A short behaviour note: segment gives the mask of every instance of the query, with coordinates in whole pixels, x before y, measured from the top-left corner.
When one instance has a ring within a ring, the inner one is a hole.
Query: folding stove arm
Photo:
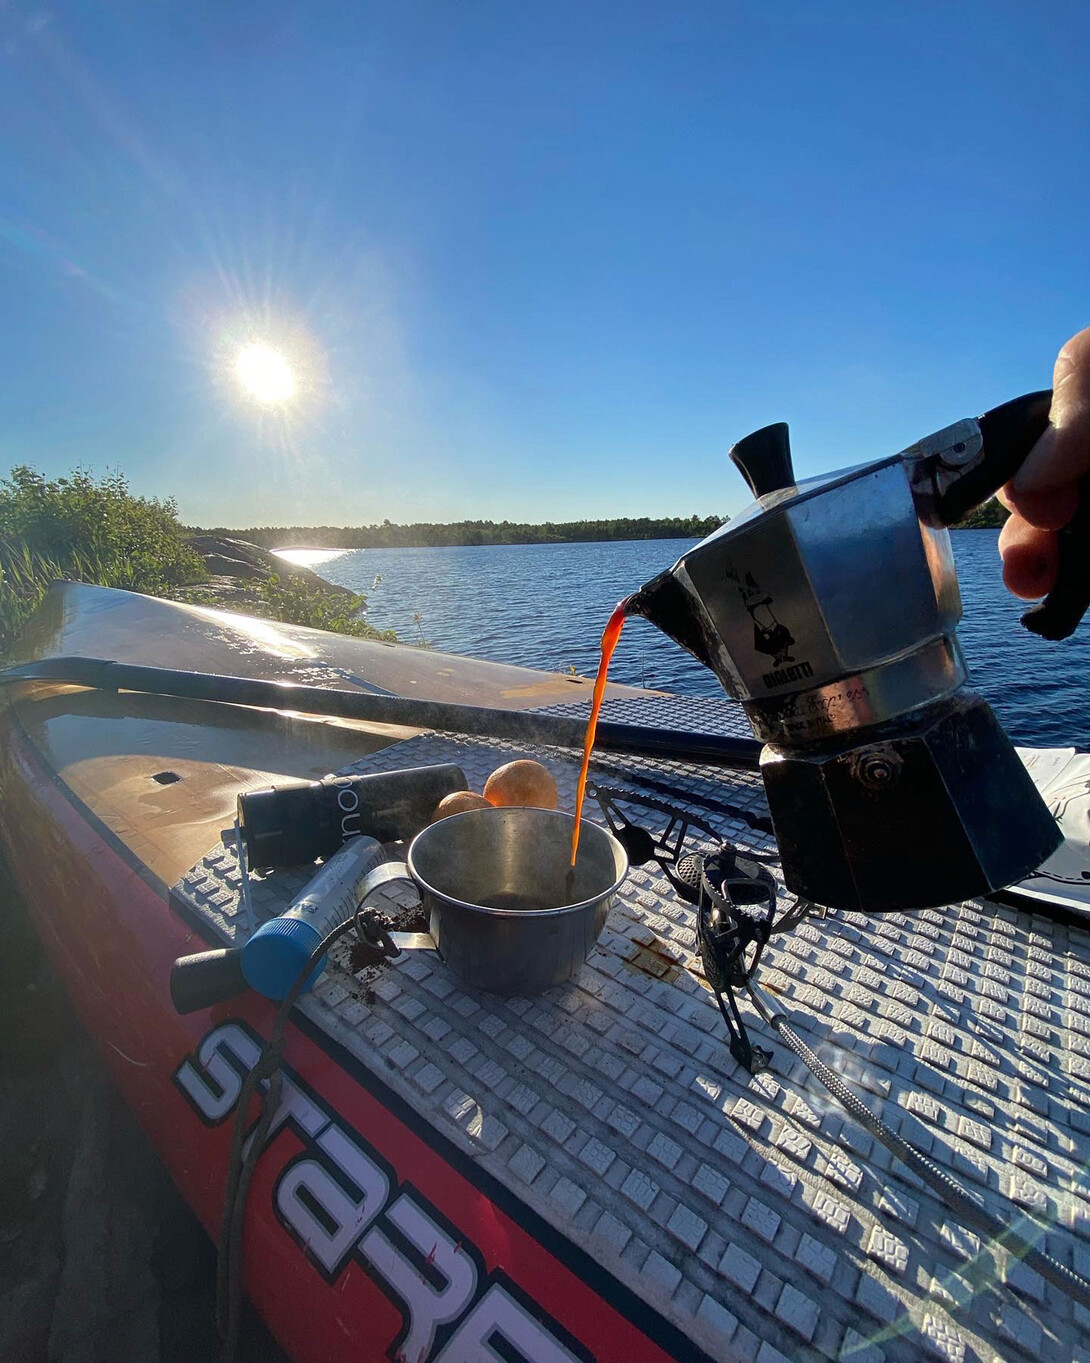
[[[777,895],[775,879],[762,863],[773,858],[723,842],[717,829],[695,814],[654,798],[596,785],[591,789],[607,822],[634,865],[658,864],[680,897],[696,906],[698,942],[705,976],[715,995],[730,1037],[730,1052],[737,1062],[755,1075],[769,1067],[772,1052],[752,1045],[738,1007],[736,990],[750,986],[764,948],[773,931],[789,930],[815,909],[807,901],[799,901],[775,922]],[[635,823],[620,809],[621,804],[644,807],[666,816],[666,826],[657,834]],[[691,830],[719,844],[711,855],[684,850]]]
[[[729,1050],[734,1059],[753,1075],[770,1067],[772,1052],[752,1044],[738,1008],[735,990],[749,986],[771,932],[776,906],[776,882],[768,871],[726,846],[703,860],[697,915],[697,934],[705,975],[714,992],[729,1035]]]

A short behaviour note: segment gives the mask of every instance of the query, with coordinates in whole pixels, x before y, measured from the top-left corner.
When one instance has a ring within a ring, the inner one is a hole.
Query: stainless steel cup
[[[387,863],[373,870],[363,885],[364,898],[382,883],[408,878],[417,885],[428,917],[430,934],[442,959],[468,986],[505,995],[532,995],[571,978],[582,965],[605,924],[609,906],[628,871],[627,856],[617,840],[601,827],[583,820],[576,868],[569,880],[573,816],[556,811],[521,807],[470,810],[441,820],[420,832],[410,844],[406,863]]]

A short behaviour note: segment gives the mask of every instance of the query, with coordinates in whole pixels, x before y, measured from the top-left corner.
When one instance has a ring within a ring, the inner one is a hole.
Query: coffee
[[[504,891],[480,897],[479,907],[502,910],[535,911],[557,907],[558,906],[547,897],[516,891]]]
[[[627,614],[628,599],[618,604],[609,617],[601,639],[601,656],[592,696],[592,704],[584,742],[583,756],[576,794],[575,821],[572,836],[570,865],[574,868],[578,852],[580,825],[591,756],[611,659],[618,643]]]
[[[585,961],[604,926],[611,901],[628,871],[624,849],[608,831],[588,822],[570,896],[565,898],[573,816],[535,807],[491,807],[454,815],[422,829],[408,846],[407,864],[387,863],[375,869],[360,897],[396,879],[415,882],[438,954],[466,985],[500,994],[531,996],[571,978]]]

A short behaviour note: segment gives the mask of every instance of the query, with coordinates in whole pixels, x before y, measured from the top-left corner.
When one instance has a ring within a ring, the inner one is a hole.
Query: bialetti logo
[[[811,677],[813,673],[812,666],[806,661],[784,668],[776,670],[763,674],[762,679],[767,688],[772,689],[793,682]]]
[[[587,1352],[498,1269],[488,1273],[483,1255],[461,1229],[453,1225],[410,1184],[398,1181],[395,1169],[356,1131],[341,1121],[296,1074],[284,1065],[281,1103],[270,1126],[269,1142],[287,1126],[305,1146],[279,1173],[272,1195],[276,1218],[330,1285],[334,1285],[352,1262],[360,1264],[402,1314],[403,1324],[387,1355],[394,1363],[472,1363],[486,1359],[518,1360],[522,1363],[589,1363]],[[174,1081],[205,1125],[222,1124],[238,1102],[244,1078],[259,1057],[262,1041],[243,1023],[231,1021],[216,1026],[175,1072]]]
[[[797,642],[786,625],[775,614],[773,595],[764,590],[752,572],[739,570],[729,563],[725,575],[736,584],[742,602],[752,621],[754,651],[771,659],[773,669],[761,675],[765,686],[770,689],[812,676],[812,666],[806,662],[796,662],[791,652]]]

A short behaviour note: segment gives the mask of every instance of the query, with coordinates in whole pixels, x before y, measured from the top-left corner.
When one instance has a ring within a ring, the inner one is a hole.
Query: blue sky
[[[52,6],[1,0],[0,14],[0,472],[20,461],[57,474],[77,463],[123,468],[138,492],[175,496],[186,521],[236,525],[733,512],[747,497],[725,454],[735,439],[772,420],[790,421],[798,471],[806,473],[880,456],[949,421],[1048,382],[1057,346],[1090,319],[1090,5],[1079,3],[639,3],[396,0],[397,4],[115,0]],[[298,397],[266,408],[241,394],[232,369],[239,347],[256,340],[279,349],[297,370]]]

